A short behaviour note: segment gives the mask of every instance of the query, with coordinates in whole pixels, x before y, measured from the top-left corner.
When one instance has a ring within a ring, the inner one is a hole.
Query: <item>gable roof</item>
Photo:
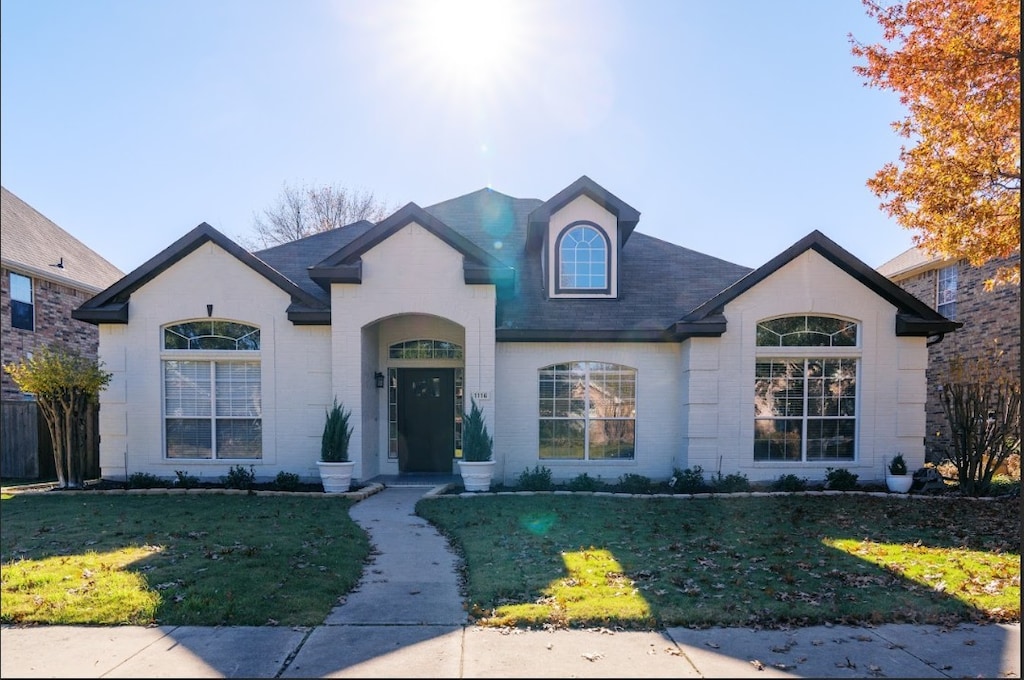
[[[819,231],[815,230],[763,265],[705,302],[681,319],[676,325],[677,332],[685,332],[687,326],[715,323],[721,323],[724,333],[724,308],[728,303],[764,280],[809,249],[817,253],[897,308],[895,333],[899,336],[925,336],[938,335],[958,329],[964,324],[949,320],[832,241]]]
[[[62,283],[76,289],[96,294],[125,275],[119,269],[4,187],[0,187],[0,259],[4,266],[34,276]]]
[[[467,284],[490,283],[507,288],[515,283],[515,270],[478,246],[472,241],[414,203],[408,203],[389,217],[369,229],[309,269],[309,277],[328,290],[331,283],[362,283],[361,256],[406,226],[415,222],[463,255],[464,280]]]
[[[534,250],[541,248],[551,216],[577,197],[586,196],[617,217],[620,248],[625,244],[639,221],[640,213],[635,209],[584,175],[530,213],[528,226],[527,249]]]
[[[72,316],[95,323],[125,323],[130,294],[206,241],[212,241],[289,294],[293,300],[287,309],[288,319],[297,324],[331,324],[330,283],[337,282],[361,283],[361,255],[414,221],[462,254],[465,283],[493,283],[497,290],[495,338],[499,341],[548,342],[615,341],[678,342],[689,337],[719,336],[726,331],[725,305],[807,250],[814,250],[897,308],[896,331],[897,335],[929,336],[954,330],[962,325],[948,320],[815,230],[755,271],[636,231],[619,253],[619,285],[616,299],[549,298],[545,290],[541,254],[527,246],[537,221],[579,195],[587,195],[614,208],[632,230],[640,214],[584,177],[548,201],[515,198],[487,188],[423,208],[411,202],[378,224],[362,221],[250,254],[204,222],[134,272],[75,311]]]
[[[324,303],[314,297],[262,260],[246,250],[205,222],[199,225],[112,286],[92,298],[71,313],[73,318],[93,323],[128,323],[128,305],[131,294],[207,242],[212,242],[290,295],[292,301],[287,310],[288,318],[295,323],[309,323],[308,319],[323,311]]]

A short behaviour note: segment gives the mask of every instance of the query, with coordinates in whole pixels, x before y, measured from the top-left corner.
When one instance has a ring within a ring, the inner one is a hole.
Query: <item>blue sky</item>
[[[638,231],[746,266],[757,267],[816,228],[874,268],[912,245],[912,234],[886,216],[864,183],[883,163],[897,159],[901,141],[889,125],[904,114],[895,94],[867,88],[854,71],[847,34],[875,43],[881,34],[858,0],[713,0],[519,0],[486,13],[470,7],[445,18],[443,3],[397,0],[2,0],[0,23],[2,185],[128,273],[204,220],[233,239],[250,234],[254,215],[275,204],[284,184],[333,184],[372,192],[395,208],[411,201],[423,207],[488,186],[510,196],[548,199],[584,173],[642,213]]]

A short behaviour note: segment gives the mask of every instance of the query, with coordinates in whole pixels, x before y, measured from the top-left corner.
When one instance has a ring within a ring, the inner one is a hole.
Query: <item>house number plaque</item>
[[[489,400],[489,392],[473,392],[471,395],[473,399],[480,400]]]

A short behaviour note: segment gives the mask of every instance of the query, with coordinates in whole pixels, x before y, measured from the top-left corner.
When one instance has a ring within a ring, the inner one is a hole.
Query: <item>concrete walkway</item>
[[[397,678],[402,677],[521,677],[860,678],[1001,678],[1020,677],[1020,625],[961,625],[951,629],[934,626],[888,625],[873,627],[824,626],[783,631],[759,631],[731,628],[696,630],[673,628],[652,632],[615,632],[607,630],[522,631],[481,628],[468,624],[462,601],[458,559],[439,532],[414,514],[414,505],[430,488],[390,486],[354,505],[350,514],[369,533],[375,551],[358,587],[315,628],[234,627],[0,627],[0,675],[4,678],[74,677],[78,678],[321,677]]]

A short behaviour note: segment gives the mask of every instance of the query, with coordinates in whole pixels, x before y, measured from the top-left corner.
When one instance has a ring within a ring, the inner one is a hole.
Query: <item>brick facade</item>
[[[926,448],[928,461],[937,462],[948,457],[949,427],[939,399],[939,388],[949,371],[951,359],[957,358],[969,361],[984,360],[994,375],[1020,381],[1020,363],[1021,301],[1019,285],[1005,285],[990,291],[984,290],[984,282],[995,274],[997,267],[1019,262],[1019,255],[1012,259],[992,262],[976,268],[965,261],[957,262],[958,270],[956,309],[956,320],[965,325],[954,333],[946,335],[940,343],[931,346],[929,350]],[[929,305],[936,306],[937,273],[947,263],[937,263],[934,267],[903,279],[893,277],[896,283]]]
[[[97,357],[99,333],[97,326],[73,319],[70,312],[91,298],[93,294],[64,284],[32,276],[23,272],[16,272],[30,277],[32,281],[35,325],[34,332],[11,327],[10,280],[10,270],[3,267],[0,271],[0,332],[2,336],[2,364],[19,362],[29,352],[37,351],[45,346],[62,346],[78,352],[83,356],[93,358]],[[26,398],[8,374],[3,370],[2,379],[2,399],[7,400],[18,400]]]

